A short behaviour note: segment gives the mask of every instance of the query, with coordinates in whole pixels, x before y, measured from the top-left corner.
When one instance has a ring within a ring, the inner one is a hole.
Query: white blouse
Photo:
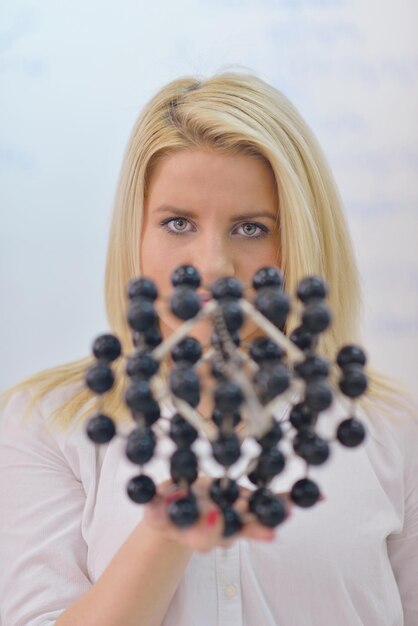
[[[335,443],[328,463],[310,470],[310,476],[319,484],[326,500],[307,510],[294,507],[291,519],[279,527],[273,544],[239,540],[229,549],[215,549],[207,554],[194,553],[161,626],[329,626],[418,626],[418,428],[412,418],[382,412],[363,418],[369,434],[364,444],[352,450]],[[86,437],[83,426],[74,426],[64,431],[52,427],[46,418],[64,399],[64,391],[51,393],[25,422],[21,418],[28,395],[16,394],[0,419],[0,611],[3,626],[45,626],[54,624],[59,615],[95,582],[141,518],[142,507],[130,501],[126,493],[126,483],[138,470],[124,455],[125,440],[119,436],[104,446],[95,446]],[[273,483],[275,490],[286,491],[303,473],[303,463],[294,456]],[[157,481],[167,478],[171,441],[159,443],[158,457],[145,467]],[[336,425],[344,415],[338,405],[320,416],[319,429],[324,434],[334,433]],[[207,474],[221,475],[221,468],[208,455],[208,443],[200,440],[195,444]],[[242,464],[259,451],[256,443],[246,443]],[[246,478],[241,483],[250,486]]]

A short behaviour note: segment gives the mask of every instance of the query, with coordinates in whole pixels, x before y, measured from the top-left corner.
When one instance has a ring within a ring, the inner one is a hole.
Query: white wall
[[[318,136],[329,159],[345,202],[362,274],[366,306],[365,341],[375,366],[397,376],[415,391],[418,360],[418,171],[418,44],[416,34],[418,6],[415,0],[192,0],[162,1],[54,0],[4,0],[0,8],[0,190],[1,196],[0,273],[0,389],[39,369],[85,355],[93,337],[106,328],[102,302],[102,281],[109,218],[121,159],[130,129],[141,107],[162,84],[184,73],[208,74],[232,63],[247,66],[282,90],[295,102]]]

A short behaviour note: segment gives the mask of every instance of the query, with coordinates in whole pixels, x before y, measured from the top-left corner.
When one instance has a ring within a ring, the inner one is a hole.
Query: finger
[[[157,494],[163,496],[167,495],[169,493],[178,489],[177,485],[170,479],[168,479],[158,484],[157,489]]]
[[[145,505],[144,510],[144,517],[147,522],[151,523],[156,527],[161,529],[162,527],[167,526],[170,522],[168,510],[170,504],[187,495],[186,491],[178,489],[178,488],[171,480],[161,483],[158,487],[158,492],[150,502]]]
[[[275,493],[274,495],[279,498],[285,503],[287,511],[291,511],[290,510],[294,505],[294,503],[292,499],[291,500],[290,492],[281,492],[279,493]]]
[[[234,544],[239,539],[243,539],[270,542],[274,540],[276,535],[275,529],[266,527],[254,522],[246,526],[244,526],[242,530],[230,537],[221,539],[220,542],[221,547],[228,548]]]
[[[202,515],[197,523],[190,527],[179,531],[179,540],[192,549],[202,552],[206,552],[219,544],[223,529],[223,521],[221,512],[218,508],[214,507]]]
[[[271,541],[275,538],[276,534],[275,528],[266,527],[257,522],[248,522],[243,528],[240,534],[241,534],[242,538],[249,539],[265,541]]]

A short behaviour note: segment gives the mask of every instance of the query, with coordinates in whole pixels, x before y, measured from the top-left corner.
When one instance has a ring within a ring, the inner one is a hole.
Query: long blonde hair
[[[335,182],[317,140],[295,108],[281,92],[255,76],[236,73],[223,73],[204,80],[194,77],[178,78],[162,88],[143,109],[131,132],[122,166],[116,194],[108,249],[105,284],[106,307],[110,331],[120,338],[125,354],[133,348],[126,320],[126,286],[131,278],[141,274],[139,247],[145,198],[150,178],[157,161],[172,151],[203,147],[229,154],[245,154],[264,159],[270,164],[276,179],[280,206],[281,260],[287,292],[294,293],[298,281],[306,275],[317,274],[325,278],[329,286],[333,323],[331,330],[325,334],[321,347],[324,354],[332,359],[340,346],[357,338],[360,303],[359,278],[349,234]],[[93,395],[83,386],[84,373],[92,358],[88,357],[71,363],[44,371],[22,382],[7,394],[23,388],[31,389],[32,405],[56,387],[75,385],[69,400],[55,413],[59,423],[65,425],[89,411]],[[106,408],[113,417],[120,419],[125,415],[120,380],[111,392],[105,395]],[[290,319],[286,331],[296,326],[296,320]],[[122,372],[123,363],[115,366]]]

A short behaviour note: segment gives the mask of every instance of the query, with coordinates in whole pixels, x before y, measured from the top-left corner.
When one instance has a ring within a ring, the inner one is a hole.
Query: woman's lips
[[[211,294],[206,292],[202,293],[203,292],[198,292],[198,296],[199,296],[202,308],[212,299],[212,295]]]

